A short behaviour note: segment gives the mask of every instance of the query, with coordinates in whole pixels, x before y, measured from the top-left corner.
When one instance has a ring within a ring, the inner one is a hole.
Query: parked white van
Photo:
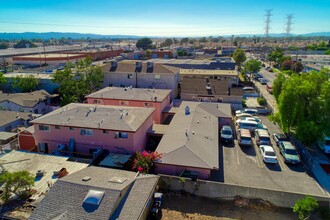
[[[259,115],[258,110],[254,109],[244,109],[242,110],[238,110],[235,112],[235,116],[236,115],[243,113],[247,113],[252,115],[253,116],[258,116]]]
[[[254,132],[255,130],[255,128],[256,130],[258,126],[258,122],[254,121],[251,121],[243,120],[239,122],[238,125],[239,129],[246,129],[250,131],[250,132]]]

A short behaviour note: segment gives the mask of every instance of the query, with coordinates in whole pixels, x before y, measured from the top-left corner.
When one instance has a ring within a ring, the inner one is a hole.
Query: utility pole
[[[292,29],[292,24],[293,14],[288,14],[286,18],[286,26],[285,28],[287,37],[290,37]]]
[[[269,36],[270,27],[272,12],[271,14],[272,10],[273,9],[268,9],[264,11],[266,12],[265,16],[265,37],[268,38]]]

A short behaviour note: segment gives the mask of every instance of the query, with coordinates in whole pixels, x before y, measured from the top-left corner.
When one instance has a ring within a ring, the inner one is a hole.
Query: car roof
[[[287,138],[285,134],[279,133],[275,133],[274,135],[281,138]]]
[[[260,145],[260,147],[262,147],[266,150],[264,151],[268,151],[275,152],[273,148],[271,146],[267,145]]]
[[[255,132],[257,132],[261,135],[264,135],[269,136],[268,131],[263,129],[256,129]]]
[[[284,145],[285,149],[295,149],[295,148],[291,143],[287,141],[282,141],[284,142],[280,142]]]
[[[240,134],[244,136],[244,135],[248,135],[251,136],[251,134],[249,130],[247,129],[240,129]]]
[[[245,124],[251,124],[258,125],[258,122],[254,121],[245,120],[241,120],[240,123]]]
[[[232,130],[232,128],[230,126],[226,125],[225,124],[222,128],[222,130]]]

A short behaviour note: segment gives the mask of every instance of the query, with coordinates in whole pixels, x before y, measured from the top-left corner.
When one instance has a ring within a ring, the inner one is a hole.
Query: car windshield
[[[260,137],[259,139],[262,141],[270,141],[270,138],[268,137]]]
[[[222,134],[227,135],[231,135],[231,131],[229,130],[224,130],[223,129]]]
[[[267,156],[276,156],[275,153],[275,152],[270,151],[266,151],[265,154]]]
[[[247,141],[251,141],[251,138],[247,137],[241,137],[242,140]]]
[[[297,151],[293,149],[286,149],[285,153],[286,151],[286,154],[294,155],[298,155]]]

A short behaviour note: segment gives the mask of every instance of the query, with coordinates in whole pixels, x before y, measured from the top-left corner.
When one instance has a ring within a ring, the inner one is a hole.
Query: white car
[[[246,113],[240,113],[235,116],[236,118],[237,119],[249,117],[255,117],[253,115]]]
[[[273,148],[271,146],[265,145],[260,145],[259,150],[260,148],[260,153],[262,158],[265,163],[278,163],[277,157],[275,152]]]
[[[254,109],[242,109],[244,110],[239,110],[235,111],[235,115],[241,114],[242,113],[246,113],[250,114],[254,116],[258,116],[259,115],[258,110]]]
[[[253,121],[261,123],[261,120],[259,118],[251,117],[242,117],[236,120],[236,125],[239,124],[240,121],[244,120],[249,121]]]

